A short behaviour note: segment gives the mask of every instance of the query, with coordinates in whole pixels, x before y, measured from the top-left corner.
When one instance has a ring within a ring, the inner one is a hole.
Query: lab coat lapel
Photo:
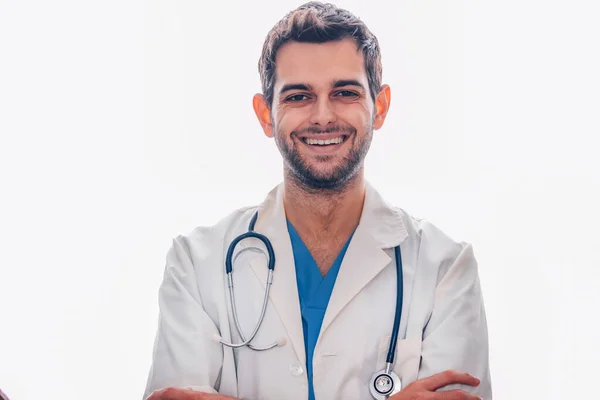
[[[324,332],[343,309],[368,283],[384,269],[391,259],[378,245],[369,234],[359,227],[355,233],[343,259],[327,308],[320,332]]]
[[[286,330],[298,358],[301,362],[306,362],[301,313],[300,309],[293,251],[287,227],[286,218],[283,202],[283,186],[279,185],[269,194],[267,198],[259,207],[258,212],[259,216],[254,230],[268,237],[272,244],[275,256],[275,264],[273,280],[270,291],[270,299],[278,314],[280,319]],[[267,272],[267,266],[261,256],[250,261],[250,266],[264,285]]]
[[[321,328],[320,338],[336,317],[357,294],[388,265],[395,265],[395,261],[386,254],[385,249],[394,247],[400,244],[408,235],[400,210],[389,207],[371,185],[367,182],[365,200],[361,217],[359,224],[349,245],[341,265],[327,308]]]
[[[322,325],[320,339],[327,328],[332,324],[336,317],[357,294],[386,267],[394,264],[394,260],[387,255],[385,251],[398,245],[405,240],[408,235],[403,219],[402,211],[387,205],[376,190],[367,182],[363,212],[358,226],[349,245],[341,265]],[[273,283],[271,286],[270,299],[290,339],[299,361],[306,363],[305,349],[293,251],[287,227],[286,218],[283,202],[283,183],[272,190],[258,209],[259,216],[254,230],[268,237],[272,244],[276,260]],[[262,255],[250,260],[250,266],[264,286],[267,274],[267,266]],[[412,272],[404,268],[405,287],[411,288]],[[240,243],[242,248],[247,246],[252,241],[246,241],[246,245]],[[410,300],[410,294],[405,291],[405,298]],[[409,305],[406,300],[403,309]]]

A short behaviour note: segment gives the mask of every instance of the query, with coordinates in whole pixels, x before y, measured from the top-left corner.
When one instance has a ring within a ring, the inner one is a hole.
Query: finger
[[[482,398],[476,395],[466,392],[462,390],[452,390],[450,391],[440,392],[436,392],[434,397],[432,397],[432,400],[482,400]]]
[[[448,370],[443,372],[421,380],[422,384],[425,389],[430,391],[434,391],[444,386],[451,384],[463,384],[471,386],[477,386],[480,384],[480,380],[467,373],[463,373],[458,371],[452,370]]]
[[[171,387],[159,390],[152,393],[148,400],[190,400],[194,399],[194,392],[188,390]]]
[[[162,396],[166,389],[159,389],[161,390],[156,390],[152,392],[152,393],[148,399],[146,400],[159,400],[163,397]]]

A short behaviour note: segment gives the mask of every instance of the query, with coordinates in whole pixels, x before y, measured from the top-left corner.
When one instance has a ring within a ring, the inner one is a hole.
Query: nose
[[[336,117],[334,108],[330,101],[327,97],[322,97],[316,100],[313,105],[312,112],[310,120],[311,123],[317,125],[324,127],[331,123],[336,122]]]

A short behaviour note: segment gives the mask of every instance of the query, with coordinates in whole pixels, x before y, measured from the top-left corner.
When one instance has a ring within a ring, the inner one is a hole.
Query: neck
[[[340,235],[347,236],[357,227],[361,216],[366,189],[363,170],[361,169],[343,188],[332,190],[309,190],[297,181],[286,174],[284,181],[284,193],[283,197],[286,216],[296,230],[314,238],[333,237]]]

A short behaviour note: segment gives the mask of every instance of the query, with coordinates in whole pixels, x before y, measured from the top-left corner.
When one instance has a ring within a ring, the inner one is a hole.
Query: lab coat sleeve
[[[177,236],[167,254],[163,280],[159,289],[159,309],[158,326],[155,338],[151,366],[143,399],[147,399],[154,391],[168,387],[184,388],[209,393],[217,393],[214,388],[219,378],[223,360],[222,347],[211,338],[218,333],[217,327],[204,309],[198,287],[196,273],[184,239]]]
[[[419,379],[451,369],[466,372],[480,379],[482,383],[477,387],[456,384],[447,386],[439,390],[461,389],[480,396],[485,400],[492,400],[491,378],[489,368],[488,335],[486,317],[478,273],[478,267],[471,244],[461,243],[459,255],[452,261],[444,263],[440,268],[434,299],[433,310],[423,332],[421,367],[419,371]]]

